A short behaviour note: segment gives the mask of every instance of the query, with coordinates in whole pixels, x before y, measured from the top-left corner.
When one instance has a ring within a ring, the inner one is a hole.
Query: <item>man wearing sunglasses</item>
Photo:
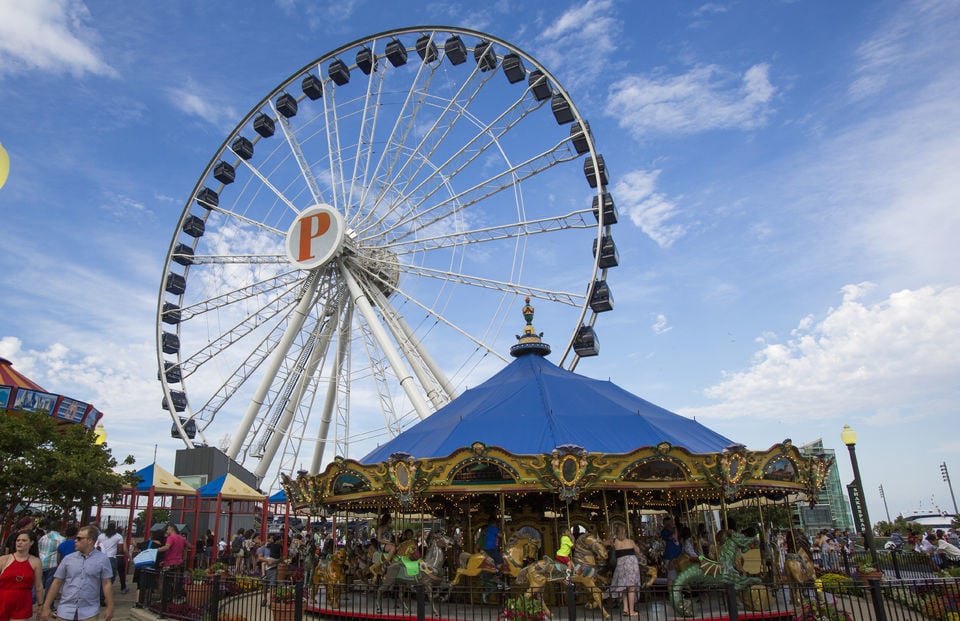
[[[104,553],[95,549],[95,543],[99,535],[99,530],[92,525],[80,528],[75,541],[76,551],[64,557],[57,569],[41,610],[40,617],[41,621],[50,621],[52,604],[62,587],[62,594],[57,610],[57,618],[63,621],[95,621],[98,619],[101,588],[106,602],[104,621],[112,621],[114,610],[111,585],[113,570],[108,558]]]

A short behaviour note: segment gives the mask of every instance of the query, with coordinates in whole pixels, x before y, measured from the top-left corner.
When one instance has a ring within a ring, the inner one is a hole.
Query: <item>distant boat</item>
[[[921,525],[925,528],[931,530],[941,529],[946,530],[952,527],[952,523],[956,516],[945,511],[936,509],[932,510],[918,510],[903,516],[906,521],[916,523]]]

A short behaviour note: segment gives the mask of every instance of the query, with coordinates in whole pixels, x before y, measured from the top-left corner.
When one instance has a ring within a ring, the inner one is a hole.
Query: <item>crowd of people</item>
[[[929,556],[938,568],[960,567],[960,536],[955,528],[951,528],[946,531],[942,529],[923,531],[908,531],[906,540],[898,529],[893,532],[887,545],[891,549],[901,550],[906,549]]]
[[[70,524],[60,533],[59,525],[51,521],[38,526],[33,517],[24,517],[17,521],[14,530],[3,543],[3,554],[0,558],[0,620],[20,621],[36,618],[47,621],[54,617],[71,621],[83,621],[96,618],[103,607],[106,621],[111,621],[113,614],[113,584],[120,576],[122,592],[126,592],[123,561],[125,554],[123,538],[112,523],[102,533],[96,524],[81,526]]]

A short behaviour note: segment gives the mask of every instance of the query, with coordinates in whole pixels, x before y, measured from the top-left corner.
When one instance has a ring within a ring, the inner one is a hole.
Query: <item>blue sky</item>
[[[609,272],[617,307],[597,320],[602,355],[581,361],[577,372],[611,380],[656,404],[687,415],[752,448],[764,449],[788,437],[799,445],[820,438],[837,448],[842,425],[853,425],[872,519],[885,517],[877,486],[883,484],[890,514],[953,504],[938,467],[943,461],[960,476],[955,416],[960,405],[960,265],[957,164],[960,159],[960,6],[952,2],[525,2],[521,3],[251,2],[2,2],[0,12],[0,141],[11,156],[10,176],[0,195],[5,251],[0,257],[0,354],[45,388],[92,402],[104,411],[110,446],[146,465],[156,453],[169,466],[179,442],[170,438],[156,378],[156,306],[167,253],[185,204],[208,162],[248,111],[299,68],[352,41],[401,26],[439,24],[485,31],[528,53],[556,76],[587,120],[610,171],[610,187],[622,216],[615,230],[621,265]],[[554,257],[539,286],[550,289],[559,274],[583,269],[582,257]],[[487,359],[464,382],[480,382],[503,363]],[[546,308],[538,307],[537,328],[555,337]],[[506,329],[507,336],[523,327],[517,308]],[[848,459],[840,451],[841,479],[852,479]],[[559,186],[547,202],[561,204],[565,189]]]

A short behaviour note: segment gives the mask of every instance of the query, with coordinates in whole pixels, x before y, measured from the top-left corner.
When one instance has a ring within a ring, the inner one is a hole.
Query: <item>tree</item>
[[[735,522],[740,530],[752,526],[757,527],[761,522],[761,516],[763,524],[768,525],[772,524],[776,529],[790,529],[792,522],[792,509],[781,505],[768,505],[761,508],[750,506],[728,510],[728,516]]]
[[[151,515],[151,527],[155,524],[169,522],[171,518],[171,512],[169,509],[155,506],[152,510]],[[144,528],[147,517],[147,510],[141,510],[134,519],[134,524],[136,528],[136,532],[141,533],[146,537],[150,530]]]
[[[87,512],[104,498],[116,498],[123,487],[135,484],[135,473],[131,470],[120,475],[113,470],[119,465],[107,445],[96,445],[94,433],[80,424],[60,425],[57,420],[43,413],[16,410],[0,416],[0,454],[5,456],[0,462],[0,520],[7,531],[17,515],[42,506],[46,512],[61,516]],[[122,465],[134,464],[132,456],[127,456]]]

